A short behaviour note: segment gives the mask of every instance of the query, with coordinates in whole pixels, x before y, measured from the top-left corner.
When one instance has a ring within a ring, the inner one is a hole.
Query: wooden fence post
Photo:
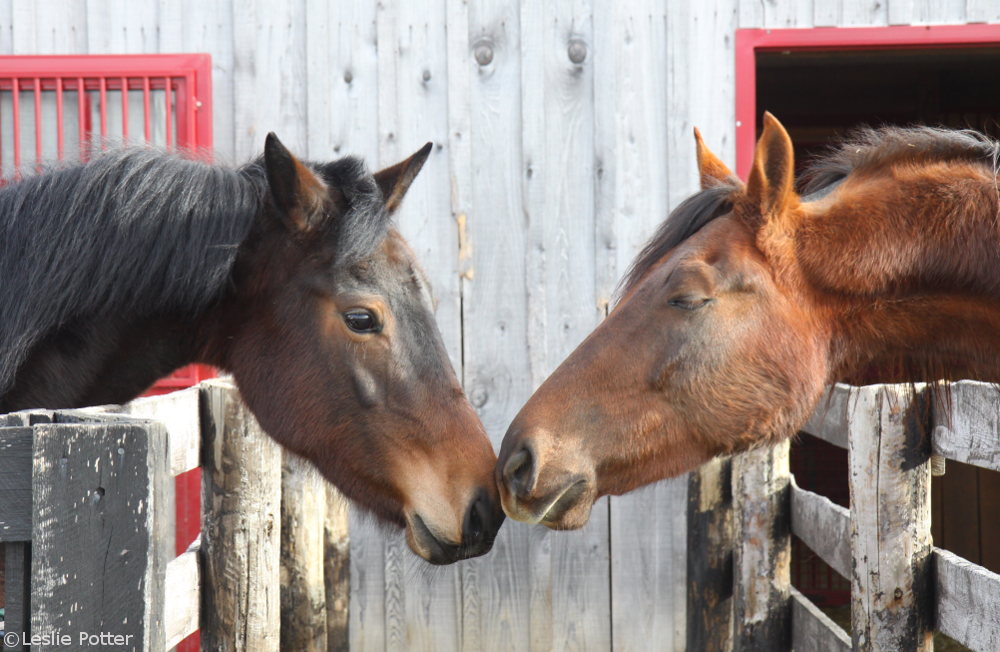
[[[728,651],[731,646],[731,630],[733,581],[731,463],[728,458],[715,458],[689,474],[687,558],[688,592],[687,597],[687,649],[703,651]]]
[[[81,640],[82,633],[98,637],[103,633],[128,641],[122,648],[164,651],[164,581],[167,563],[173,556],[173,538],[168,533],[169,462],[166,430],[161,423],[113,422],[35,425],[32,483],[34,513],[31,554],[31,631],[36,634],[62,634],[72,637],[71,649],[107,646],[109,641]]]
[[[326,501],[326,481],[310,462],[283,450],[281,501],[281,649],[308,652],[327,652],[326,602],[324,576]]]
[[[280,503],[282,454],[277,444],[263,433],[231,384],[224,381],[213,381],[203,384],[202,421],[203,514],[202,531],[202,598],[201,641],[203,650],[253,650],[257,652],[278,652],[280,637]]]
[[[324,562],[327,633],[327,652],[347,652],[349,648],[350,558],[349,515],[347,500],[333,485],[326,483],[326,511],[324,527],[325,550]]]
[[[733,640],[735,650],[789,650],[791,643],[790,583],[790,513],[789,482],[789,442],[785,440],[776,446],[759,448],[733,457],[733,510],[735,527],[733,607],[734,611]]]
[[[854,562],[852,576],[852,641],[855,651],[933,650],[930,561],[932,549],[930,530],[930,434],[926,419],[923,390],[918,388],[912,400],[906,387],[872,386],[853,389],[849,411],[849,452],[852,554]]]

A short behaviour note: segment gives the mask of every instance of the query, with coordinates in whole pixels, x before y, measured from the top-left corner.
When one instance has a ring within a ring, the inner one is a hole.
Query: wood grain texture
[[[30,588],[31,566],[31,544],[26,542],[8,542],[2,545],[5,557],[4,576],[4,592],[5,606],[4,631],[20,634],[30,631],[30,615],[31,601]],[[23,637],[16,645],[3,645],[6,652],[21,652],[29,648],[21,644]]]
[[[33,433],[31,426],[21,427],[0,427],[0,506],[0,542],[30,542],[32,530],[32,483]]]
[[[821,397],[807,423],[802,427],[802,431],[819,438],[841,448],[848,448],[848,407],[851,387],[841,384],[837,384],[827,388]]]
[[[946,390],[949,395],[934,403],[933,432],[933,452],[946,458],[1000,472],[1000,439],[996,434],[1000,429],[1000,395],[993,384],[971,381],[962,381],[954,384]]]
[[[469,154],[472,164],[468,170],[453,170],[458,184],[467,184],[468,211],[465,215],[464,245],[469,265],[463,268],[462,291],[464,382],[466,390],[496,449],[509,423],[530,393],[530,373],[525,258],[527,242],[522,183],[521,42],[520,3],[515,0],[489,0],[449,9],[449,14],[461,11],[460,25],[468,25],[464,47],[456,48],[460,57],[453,62],[467,94]],[[530,610],[532,563],[529,527],[502,527],[490,556],[462,563],[463,596],[472,606],[463,612],[463,645],[482,650],[531,649],[532,621]]]
[[[598,307],[606,312],[612,303],[614,290],[633,258],[667,214],[669,202],[667,133],[669,113],[667,87],[671,67],[667,55],[668,6],[658,2],[594,3],[594,96],[596,282]],[[686,595],[686,512],[687,476],[658,484],[622,497],[610,497],[611,579],[611,617],[614,649],[645,649],[653,639],[665,647],[679,649],[684,646]]]
[[[192,549],[171,560],[166,567],[164,586],[164,592],[169,600],[169,606],[165,611],[165,649],[172,649],[192,633],[198,629],[200,612],[200,578],[199,553],[197,549]]]
[[[687,489],[687,550],[699,552],[687,556],[686,650],[727,651],[732,649],[733,589],[733,557],[732,466],[730,458],[715,458],[691,473]]]
[[[327,482],[326,487],[326,512],[324,522],[324,531],[325,553],[324,557],[325,597],[327,628],[327,652],[347,652],[350,648],[349,615],[350,593],[350,539],[348,506],[346,498]]]
[[[775,446],[757,449],[735,456],[732,461],[734,538],[733,645],[735,650],[788,649],[791,640],[790,577],[789,441],[785,440]]]
[[[851,570],[850,511],[834,503],[824,496],[799,488],[792,479],[790,499],[791,517],[791,531],[816,554],[844,578],[850,578]]]
[[[797,590],[792,586],[791,591],[792,636],[791,643],[792,649],[796,652],[848,652],[852,649],[850,638],[844,630]]]
[[[253,649],[263,652],[279,650],[280,596],[280,516],[281,452],[277,445],[263,433],[229,381],[218,380],[203,383],[202,422],[203,443],[202,492],[202,645],[210,649]]]
[[[282,451],[281,488],[280,579],[280,647],[284,650],[300,650],[304,652],[325,652],[327,648],[327,624],[325,570],[325,528],[327,483],[311,463],[286,451]]]
[[[925,412],[919,405],[923,390],[918,388],[916,396],[910,397],[908,389],[897,386],[870,386],[852,389],[849,404],[850,423],[849,476],[851,502],[852,582],[852,642],[855,650],[932,650],[931,632],[932,620],[930,562],[930,486],[929,443],[921,435],[917,416]]]
[[[937,629],[974,650],[1000,650],[1000,575],[973,564],[947,551],[935,548],[933,552],[937,600]]]
[[[453,366],[460,367],[462,359],[462,335],[460,282],[458,270],[458,227],[452,216],[445,144],[448,138],[448,56],[444,0],[429,2],[388,2],[380,4],[376,16],[378,56],[378,167],[385,167],[405,158],[429,140],[435,145],[394,219],[423,265],[437,303],[435,318]],[[455,649],[460,646],[461,628],[460,568],[453,566],[431,569],[408,549],[400,532],[386,540],[386,645],[391,649]]]
[[[65,632],[76,638],[80,632],[109,632],[130,636],[137,649],[164,650],[164,578],[167,562],[172,556],[173,536],[167,531],[164,499],[169,482],[166,432],[161,425],[153,423],[100,425],[62,424],[35,426],[32,486],[34,512],[32,537],[31,622],[32,632]]]

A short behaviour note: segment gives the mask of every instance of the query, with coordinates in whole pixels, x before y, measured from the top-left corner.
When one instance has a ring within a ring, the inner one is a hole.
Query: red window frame
[[[767,51],[798,51],[949,48],[982,45],[1000,45],[1000,24],[967,24],[963,25],[830,28],[765,29],[737,29],[735,37],[736,117],[736,170],[738,175],[745,179],[751,166],[759,116],[756,105],[756,53]]]

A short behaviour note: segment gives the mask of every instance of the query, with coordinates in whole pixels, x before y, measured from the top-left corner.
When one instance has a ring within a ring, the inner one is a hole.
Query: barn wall
[[[796,27],[1000,21],[1000,4],[990,0],[710,0],[704,2],[459,0],[330,2],[326,0],[0,0],[0,54],[208,52],[213,56],[216,158],[240,162],[260,152],[266,132],[275,131],[293,151],[317,160],[359,153],[374,166],[394,163],[430,139],[437,146],[398,216],[430,275],[440,302],[438,317],[449,353],[496,446],[519,406],[564,356],[599,322],[629,261],[668,210],[696,188],[691,128],[697,124],[720,158],[734,162],[734,32],[737,27]],[[584,532],[558,533],[508,522],[488,558],[432,570],[408,552],[401,537],[376,531],[360,516],[352,514],[351,635],[354,649],[614,649],[683,648],[685,615],[686,480],[682,478],[597,504]]]

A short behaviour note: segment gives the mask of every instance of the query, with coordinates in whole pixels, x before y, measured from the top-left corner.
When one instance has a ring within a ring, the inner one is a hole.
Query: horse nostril
[[[463,528],[463,545],[468,546],[476,545],[482,541],[485,535],[486,525],[486,508],[482,497],[478,497],[470,506],[466,516]]]
[[[523,447],[510,457],[504,467],[504,478],[509,489],[516,495],[521,495],[529,493],[533,487],[534,461],[530,448]]]

